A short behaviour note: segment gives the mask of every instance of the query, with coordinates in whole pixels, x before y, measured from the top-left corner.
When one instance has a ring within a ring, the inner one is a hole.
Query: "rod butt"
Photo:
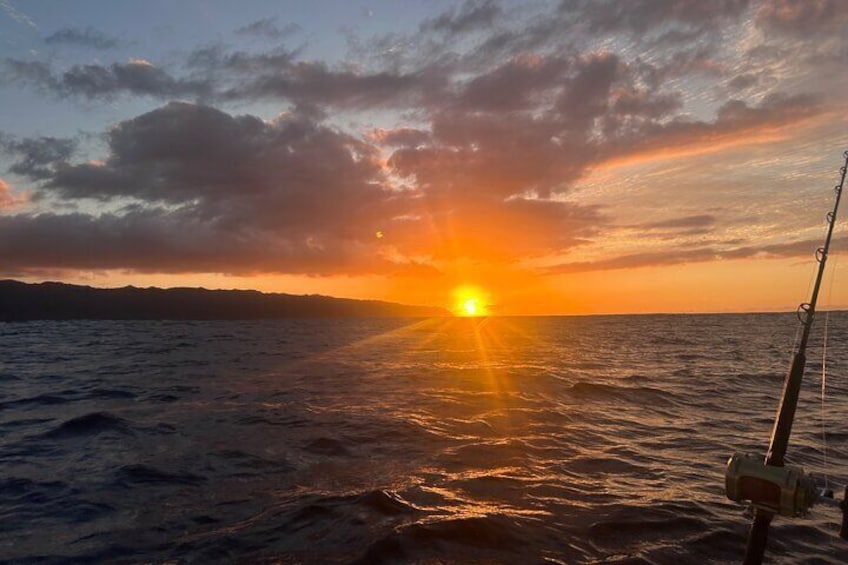
[[[755,517],[749,534],[747,547],[743,565],[761,565],[765,551],[767,543],[769,528],[773,515],[759,510],[755,510]]]

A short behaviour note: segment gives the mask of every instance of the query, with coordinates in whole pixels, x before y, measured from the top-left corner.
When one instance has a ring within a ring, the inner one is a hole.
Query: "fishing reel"
[[[736,501],[750,501],[755,508],[774,514],[791,517],[806,515],[811,507],[818,501],[820,494],[814,478],[798,466],[785,466],[781,467],[764,465],[761,459],[749,455],[737,453],[730,458],[727,464],[725,479],[726,494],[729,499]]]
[[[801,466],[785,466],[781,467],[765,465],[760,458],[745,454],[736,453],[728,460],[725,478],[726,495],[731,500],[739,502],[750,501],[754,508],[768,513],[791,517],[805,516],[814,504],[820,501],[840,507],[842,514],[842,523],[839,536],[848,540],[848,485],[841,501],[834,500],[833,491],[819,489],[813,476],[805,473]]]

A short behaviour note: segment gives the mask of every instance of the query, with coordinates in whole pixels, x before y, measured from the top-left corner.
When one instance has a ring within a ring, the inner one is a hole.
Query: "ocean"
[[[346,319],[227,322],[75,321],[0,324],[0,561],[8,563],[549,563],[686,564],[741,562],[751,516],[745,506],[725,499],[724,463],[735,451],[765,453],[797,326],[794,314],[749,314],[447,319]],[[808,366],[788,458],[816,473],[840,495],[848,475],[848,312],[828,315],[826,401],[821,400],[822,349],[825,315],[820,313],[811,341]],[[840,511],[820,504],[804,519],[774,519],[767,563],[848,563],[848,542],[839,538]]]

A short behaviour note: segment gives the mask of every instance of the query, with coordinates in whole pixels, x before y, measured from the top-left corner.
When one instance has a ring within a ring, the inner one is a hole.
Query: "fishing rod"
[[[817,274],[810,301],[799,306],[797,314],[803,328],[802,335],[786,378],[767,453],[762,463],[757,457],[745,454],[734,454],[727,463],[725,483],[727,497],[735,501],[750,501],[755,511],[743,565],[761,565],[766,546],[770,524],[775,515],[790,516],[804,516],[821,497],[833,499],[832,492],[819,490],[813,477],[805,473],[802,467],[785,465],[785,458],[806,363],[806,349],[816,310],[817,302],[848,166],[848,150],[843,155],[845,162],[840,171],[841,175],[839,184],[835,186],[835,200],[833,208],[826,216],[828,226],[824,245],[816,250],[815,256],[818,263]],[[843,515],[840,537],[848,539],[848,485],[840,505]]]

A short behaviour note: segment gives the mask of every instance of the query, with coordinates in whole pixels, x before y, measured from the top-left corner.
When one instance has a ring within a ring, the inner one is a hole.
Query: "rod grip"
[[[761,565],[764,555],[768,539],[769,527],[773,517],[772,514],[759,510],[755,510],[755,516],[749,534],[745,557],[742,565]]]

